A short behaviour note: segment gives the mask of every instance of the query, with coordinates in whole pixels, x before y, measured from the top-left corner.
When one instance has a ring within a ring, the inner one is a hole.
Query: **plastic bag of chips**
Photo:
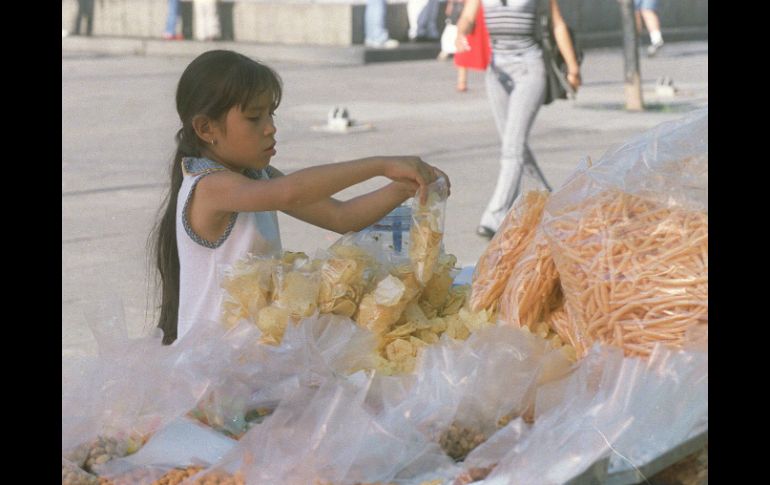
[[[410,230],[409,257],[414,268],[416,279],[422,285],[426,285],[432,276],[435,266],[438,261],[442,246],[446,201],[448,194],[448,183],[444,177],[439,177],[427,187],[428,193],[426,203],[420,203],[419,199],[415,199],[412,210],[412,218]]]

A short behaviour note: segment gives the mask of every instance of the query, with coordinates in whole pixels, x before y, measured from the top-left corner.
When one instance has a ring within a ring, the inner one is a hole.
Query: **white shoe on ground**
[[[397,48],[400,44],[398,40],[392,39],[390,38],[382,42],[365,41],[365,47],[384,49],[393,49]]]
[[[665,42],[661,41],[660,42],[651,44],[648,48],[647,50],[648,56],[652,57],[656,55],[659,50],[661,49]]]

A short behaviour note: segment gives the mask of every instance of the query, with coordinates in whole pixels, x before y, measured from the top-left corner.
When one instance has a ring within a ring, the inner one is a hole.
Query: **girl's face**
[[[260,169],[266,167],[276,152],[275,148],[276,142],[275,138],[276,130],[271,109],[271,100],[269,96],[262,95],[242,108],[239,106],[232,107],[225,116],[222,121],[214,123],[214,133],[217,144],[208,147],[219,162],[235,171],[241,171],[248,168]]]

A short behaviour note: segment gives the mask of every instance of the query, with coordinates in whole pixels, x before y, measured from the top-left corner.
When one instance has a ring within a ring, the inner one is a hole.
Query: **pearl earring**
[[[216,145],[216,141],[213,139],[209,142],[213,145]]]

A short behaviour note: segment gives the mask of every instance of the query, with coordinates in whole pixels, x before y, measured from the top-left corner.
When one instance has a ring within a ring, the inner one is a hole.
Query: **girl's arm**
[[[480,0],[466,0],[463,5],[463,9],[457,23],[457,31],[456,48],[459,53],[470,51],[466,36],[472,32],[479,6]]]
[[[414,183],[423,188],[437,177],[433,168],[416,157],[371,157],[352,161],[335,163],[302,169],[289,175],[269,180],[253,180],[241,174],[229,171],[216,172],[201,179],[196,189],[195,203],[197,207],[195,211],[202,215],[208,214],[212,217],[236,212],[267,211],[277,210],[289,212],[324,199],[348,187],[377,176],[384,176],[396,181],[404,181]]]
[[[576,90],[582,83],[580,72],[580,67],[578,63],[574,48],[569,35],[568,28],[561,14],[557,0],[550,0],[551,8],[551,14],[553,23],[554,35],[557,45],[567,65],[568,71],[567,79],[571,86]]]
[[[404,182],[392,182],[384,187],[346,201],[341,201],[330,197],[308,205],[286,212],[293,217],[322,228],[342,234],[352,231],[359,231],[378,221],[410,197],[414,196],[418,186],[414,183]]]

